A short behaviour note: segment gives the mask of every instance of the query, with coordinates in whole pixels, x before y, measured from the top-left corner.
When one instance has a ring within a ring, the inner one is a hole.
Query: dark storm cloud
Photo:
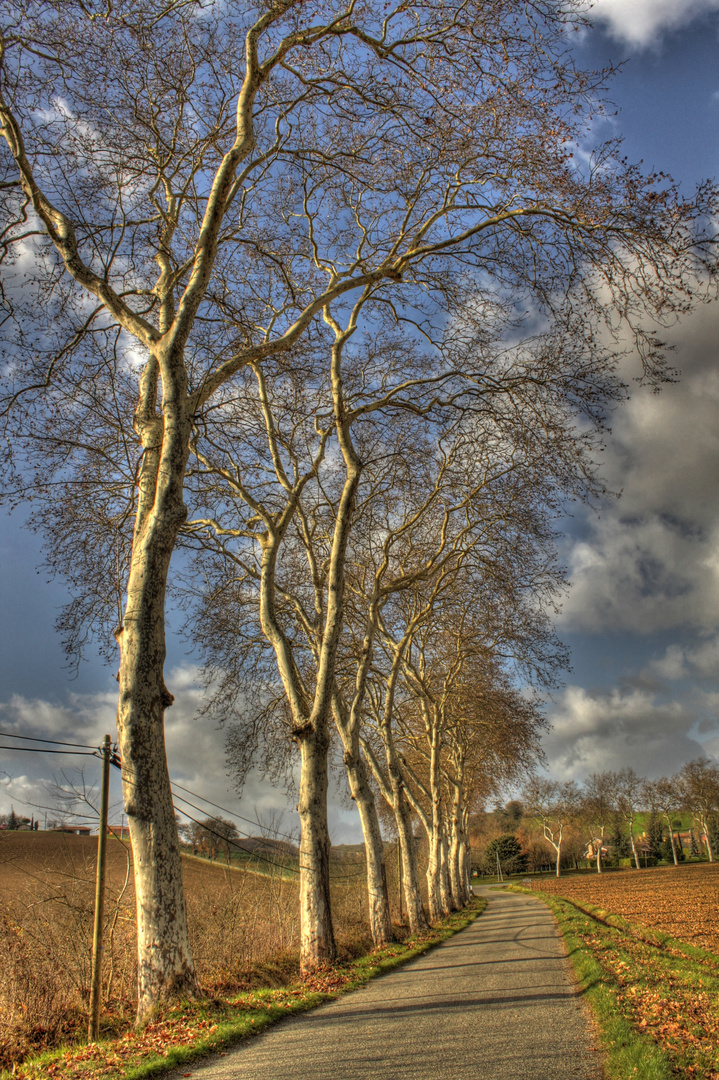
[[[719,303],[705,306],[666,335],[677,348],[672,358],[682,377],[657,395],[636,387],[629,402],[616,412],[602,473],[611,489],[622,493],[618,500],[608,500],[597,516],[587,512],[580,539],[568,539],[566,553],[573,587],[561,617],[566,627],[601,632],[633,631],[643,633],[682,627],[708,632],[719,625]]]

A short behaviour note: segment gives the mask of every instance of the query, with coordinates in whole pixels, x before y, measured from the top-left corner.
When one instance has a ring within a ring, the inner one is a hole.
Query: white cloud
[[[662,34],[688,24],[699,16],[719,9],[719,0],[594,0],[590,13],[591,19],[605,24],[612,35],[632,46],[641,48],[656,43]]]
[[[560,778],[582,780],[591,772],[633,767],[640,775],[649,777],[674,772],[685,762],[703,754],[704,746],[692,734],[698,718],[696,709],[682,700],[663,701],[649,691],[638,689],[593,694],[578,686],[568,686],[550,716],[553,728],[544,741],[551,772]]]
[[[225,765],[225,732],[213,722],[196,718],[202,699],[195,668],[189,665],[170,670],[166,682],[176,701],[166,714],[165,737],[171,781],[227,809],[229,816],[237,814],[252,821],[272,810],[285,811],[287,827],[297,821],[285,792],[252,773],[240,799],[235,793]],[[117,695],[112,688],[106,693],[68,696],[67,705],[15,695],[0,705],[0,730],[7,733],[53,739],[99,747],[106,732],[115,740]],[[0,813],[8,812],[13,805],[17,813],[30,814],[35,807],[48,805],[47,783],[57,777],[61,782],[63,769],[72,777],[83,764],[89,784],[99,777],[99,761],[91,757],[57,756],[45,752],[29,753],[0,750]],[[357,812],[343,805],[341,795],[333,790],[330,800],[331,835],[334,843],[354,842],[361,838]],[[219,811],[180,790],[176,794],[197,804],[199,811],[177,799],[177,808],[195,817],[206,816]],[[117,822],[122,812],[118,774],[113,769],[111,797]],[[247,821],[237,821],[239,831],[252,834],[260,831]],[[3,738],[5,744],[15,740]]]
[[[669,681],[708,679],[716,680],[719,676],[719,635],[715,635],[693,644],[683,644],[675,643],[668,646],[662,656],[648,664],[643,674]],[[715,708],[719,699],[719,693],[713,696],[704,691],[703,697],[709,707]]]

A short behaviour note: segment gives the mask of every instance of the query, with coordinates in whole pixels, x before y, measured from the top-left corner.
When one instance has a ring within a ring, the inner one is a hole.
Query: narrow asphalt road
[[[473,924],[430,953],[344,997],[307,1014],[288,1018],[224,1056],[193,1068],[193,1080],[436,1080],[601,1080],[603,1073],[588,1015],[574,985],[569,962],[551,914],[541,902],[531,897],[478,890],[489,899],[487,910]]]

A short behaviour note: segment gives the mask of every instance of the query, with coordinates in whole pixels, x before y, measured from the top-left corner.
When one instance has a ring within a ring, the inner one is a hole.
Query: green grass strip
[[[582,995],[589,1005],[598,1027],[603,1049],[606,1055],[605,1069],[608,1080],[674,1080],[675,1076],[666,1053],[651,1037],[640,1032],[621,1014],[621,988],[601,966],[590,949],[581,938],[581,933],[591,933],[593,928],[591,916],[582,911],[573,904],[533,890],[512,886],[511,890],[535,896],[548,906],[555,916],[564,940]]]

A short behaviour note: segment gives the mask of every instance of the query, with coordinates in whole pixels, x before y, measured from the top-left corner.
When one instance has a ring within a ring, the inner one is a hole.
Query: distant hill
[[[298,847],[290,842],[266,837],[241,837],[237,841],[241,848],[252,853],[265,854],[285,855],[297,857],[299,853]]]

